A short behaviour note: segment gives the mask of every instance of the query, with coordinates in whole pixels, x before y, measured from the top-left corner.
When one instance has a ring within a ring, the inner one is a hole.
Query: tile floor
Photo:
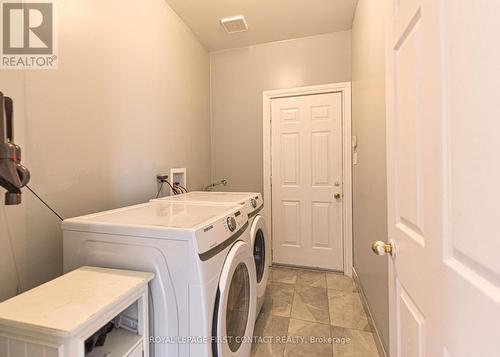
[[[323,357],[379,357],[376,347],[373,334],[353,280],[340,274],[282,267],[273,267],[269,279],[266,299],[256,324],[254,336],[257,336],[252,348],[252,356],[261,357],[275,356],[296,357],[308,356]]]

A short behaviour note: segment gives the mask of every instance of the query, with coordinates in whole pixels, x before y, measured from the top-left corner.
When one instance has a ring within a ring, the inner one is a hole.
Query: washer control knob
[[[257,207],[257,203],[256,199],[251,199],[251,204],[253,208],[256,208]]]
[[[232,232],[234,232],[237,226],[237,225],[236,221],[234,217],[228,217],[227,219],[227,223],[228,229]]]

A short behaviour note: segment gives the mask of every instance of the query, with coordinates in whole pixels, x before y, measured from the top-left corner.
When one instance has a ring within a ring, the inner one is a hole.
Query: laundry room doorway
[[[264,161],[264,193],[266,204],[264,210],[266,221],[270,222],[273,256],[273,263],[338,271],[343,271],[347,276],[352,276],[352,250],[351,113],[350,83],[334,84],[263,92]]]

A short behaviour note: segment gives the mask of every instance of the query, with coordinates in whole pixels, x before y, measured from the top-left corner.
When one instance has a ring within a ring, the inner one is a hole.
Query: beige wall
[[[225,190],[249,190],[262,192],[263,187],[262,182],[262,91],[268,90],[320,84],[350,81],[350,48],[351,32],[347,31],[299,39],[272,43],[224,51],[211,53],[212,155],[212,176],[214,180],[227,179],[229,183]]]
[[[18,274],[16,274],[16,268],[19,270],[19,280],[26,281],[26,251],[25,228],[26,227],[25,216],[26,209],[25,205],[4,207],[4,190],[0,187],[0,302],[14,295],[18,289]],[[15,131],[16,143],[24,147],[24,83],[25,73],[18,71],[0,71],[0,91],[14,99],[16,105],[15,112]],[[16,267],[16,263],[14,256],[21,258]]]
[[[387,240],[386,182],[385,101],[385,40],[384,7],[379,1],[359,0],[352,29],[352,109],[353,133],[358,139],[358,164],[353,167],[353,213],[354,235],[354,265],[362,284],[384,344],[387,348],[389,336],[388,325],[388,293],[387,258],[375,256],[371,251],[370,246],[373,240]]]
[[[101,1],[73,0],[59,2],[59,70],[23,71],[24,78],[17,72],[0,72],[0,90],[15,96],[17,112],[25,115],[18,115],[16,125],[25,128],[18,136],[24,143],[25,164],[32,170],[31,186],[65,217],[78,215],[146,201],[156,194],[155,175],[172,167],[188,167],[189,188],[199,188],[210,181],[209,54],[164,0]],[[12,235],[18,251],[18,260],[26,275],[22,285],[25,289],[59,275],[62,269],[62,245],[60,223],[48,210],[26,192],[22,208],[7,207]],[[8,243],[3,215],[0,211],[0,262],[1,276],[0,299],[15,293],[15,277],[10,252],[4,248]],[[26,226],[13,222],[20,215],[14,211],[24,210]]]

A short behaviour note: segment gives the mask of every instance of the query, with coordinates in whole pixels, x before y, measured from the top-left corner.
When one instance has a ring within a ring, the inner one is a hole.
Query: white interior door
[[[342,213],[342,93],[337,93],[322,94],[272,99],[271,103],[272,127],[272,196],[273,260],[277,263],[342,270],[343,266]]]
[[[498,46],[500,2],[488,0],[390,0],[387,59],[389,236],[396,246],[396,256],[390,259],[391,357],[489,357],[500,356],[498,323],[500,319],[500,235],[498,227],[500,220],[500,163],[498,145],[500,141],[500,108],[498,101],[500,90],[500,51]]]

